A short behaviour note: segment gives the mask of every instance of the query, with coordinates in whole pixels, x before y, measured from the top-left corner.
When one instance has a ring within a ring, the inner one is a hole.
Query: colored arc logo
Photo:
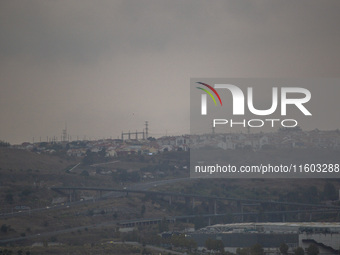
[[[214,93],[218,98],[221,105],[222,107],[222,102],[220,97],[216,90],[211,86],[207,84],[200,82],[195,82],[197,83],[207,87],[208,88],[212,91],[214,92]],[[202,90],[206,92],[206,93],[210,95],[210,96],[213,100],[215,104],[216,105],[217,105],[216,101],[214,97],[209,90],[199,87],[197,87],[197,88]]]

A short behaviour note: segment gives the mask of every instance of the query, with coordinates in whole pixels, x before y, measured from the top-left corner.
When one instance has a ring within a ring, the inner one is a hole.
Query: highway
[[[127,189],[130,190],[148,190],[151,188],[163,185],[176,183],[181,182],[187,182],[194,179],[192,179],[188,177],[186,178],[179,178],[175,179],[163,180],[156,181],[144,183],[140,183],[128,186]]]
[[[340,206],[329,205],[319,204],[314,204],[300,203],[268,200],[246,199],[237,198],[229,197],[220,197],[203,195],[195,194],[190,194],[170,192],[150,191],[151,188],[163,185],[181,182],[187,182],[193,179],[189,178],[178,178],[176,179],[162,180],[144,183],[139,183],[131,185],[122,189],[113,188],[97,187],[51,187],[51,189],[56,191],[65,190],[83,190],[104,191],[108,192],[101,197],[103,198],[112,197],[122,197],[129,193],[150,194],[174,197],[178,196],[182,197],[203,199],[204,200],[210,200],[231,201],[243,203],[273,204],[282,205],[294,206],[299,207],[307,207],[327,209],[334,209],[340,211]],[[59,205],[43,207],[44,208],[36,208],[29,210],[25,211],[1,214],[0,218],[16,217],[17,216],[31,214],[42,211],[46,210],[50,210],[66,208],[76,205],[96,202],[102,198],[99,197],[95,197],[94,200],[84,201],[78,201],[70,202]]]
[[[107,196],[114,197],[119,197],[124,196],[128,193],[155,194],[159,195],[172,196],[197,197],[205,199],[226,200],[245,202],[267,203],[289,205],[308,207],[313,207],[310,209],[295,210],[265,211],[261,214],[282,214],[313,213],[313,212],[317,213],[340,212],[340,206],[333,206],[317,204],[291,203],[287,202],[254,200],[250,199],[225,198],[210,196],[206,196],[191,194],[185,194],[169,192],[163,192],[149,191],[151,188],[172,183],[187,182],[191,180],[190,178],[177,178],[179,179],[162,180],[145,183],[140,183],[128,186],[126,189],[119,189],[91,187],[53,187],[52,189],[78,190],[82,189],[89,190],[99,190],[108,191]],[[50,232],[46,232],[33,235],[29,235],[24,237],[17,237],[1,240],[0,243],[6,243],[13,242],[41,237],[57,235],[86,229],[97,228],[108,226],[115,226],[119,224],[123,226],[127,224],[142,224],[147,221],[151,221],[156,222],[160,220],[159,218],[154,218],[150,219],[121,220],[119,221],[115,220],[92,225],[64,229]],[[98,201],[98,197],[95,201],[77,201],[54,206],[40,208],[36,208],[26,211],[9,213],[0,215],[1,218],[15,217],[49,210],[66,209],[70,208],[71,206],[88,203],[92,203]],[[168,218],[171,220],[187,219],[197,217],[197,215],[184,215],[180,216],[172,216]],[[228,214],[233,216],[254,215],[259,215],[259,212],[245,212],[243,213],[236,213]],[[208,214],[199,216],[210,217],[223,216],[227,214]]]
[[[7,243],[14,242],[31,239],[43,237],[56,235],[80,230],[98,228],[106,226],[114,226],[121,221],[111,221],[98,224],[85,226],[71,228],[54,231],[50,232],[46,232],[32,235],[28,235],[24,237],[17,237],[6,239],[0,240],[0,243]],[[50,206],[41,208],[35,208],[28,211],[14,212],[0,215],[0,218],[16,217],[18,216],[36,213],[49,210],[64,209],[70,208],[70,207],[75,205],[89,203],[94,203],[91,201],[76,201],[74,202],[61,204],[61,205]],[[135,184],[128,186],[128,190],[147,190],[155,186],[186,181],[190,181],[190,178],[176,178],[178,179],[162,180],[145,183],[141,183]],[[121,196],[125,196],[125,192],[120,193],[112,192],[111,196],[119,197]]]
[[[228,201],[252,203],[265,204],[287,205],[291,206],[304,207],[327,208],[339,209],[340,211],[340,206],[329,205],[323,204],[314,204],[304,203],[290,202],[270,200],[249,199],[230,197],[220,197],[208,195],[193,194],[183,193],[170,192],[158,191],[150,191],[147,189],[139,190],[141,189],[133,189],[129,188],[119,189],[100,187],[53,187],[52,189],[56,191],[67,190],[74,190],[72,191],[81,190],[103,191],[108,192],[129,193],[135,193],[155,195],[166,196],[193,198],[196,198],[204,200],[221,201]]]
[[[127,190],[135,191],[137,190],[146,191],[154,187],[162,185],[180,182],[189,181],[191,178],[178,178],[176,179],[162,180],[144,183],[133,184],[129,186],[124,189],[115,189],[122,192],[109,192],[103,195],[102,198],[111,197],[120,197],[125,196]],[[37,208],[33,208],[29,210],[24,210],[8,213],[0,214],[0,218],[4,218],[15,217],[25,215],[30,215],[35,213],[49,210],[64,209],[68,208],[72,206],[81,204],[92,203],[101,199],[97,197],[93,200],[85,201],[81,201],[67,202],[62,204],[56,205],[51,205],[44,207]],[[52,190],[55,187],[51,187]]]

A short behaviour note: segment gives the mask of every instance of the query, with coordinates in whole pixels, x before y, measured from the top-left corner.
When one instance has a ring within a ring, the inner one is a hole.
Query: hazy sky
[[[123,131],[143,131],[145,119],[149,121],[150,136],[175,135],[189,132],[189,86],[191,77],[339,77],[340,63],[340,2],[323,0],[242,1],[238,0],[209,1],[169,0],[165,1],[141,0],[103,1],[81,0],[49,1],[1,0],[0,5],[0,140],[16,143],[41,139],[45,141],[47,136],[56,136],[59,140],[65,123],[72,138],[117,138]]]

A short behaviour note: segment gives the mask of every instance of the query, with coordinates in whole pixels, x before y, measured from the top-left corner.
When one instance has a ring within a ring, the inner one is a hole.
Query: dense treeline
[[[0,140],[0,147],[10,147],[10,143]]]

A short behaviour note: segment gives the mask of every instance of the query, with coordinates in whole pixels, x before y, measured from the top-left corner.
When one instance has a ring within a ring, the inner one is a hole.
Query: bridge
[[[135,194],[140,194],[164,197],[168,199],[169,204],[172,204],[173,198],[183,198],[187,201],[191,201],[193,209],[195,206],[195,201],[208,201],[213,208],[213,215],[217,216],[226,214],[218,214],[217,201],[227,201],[236,203],[239,212],[231,215],[241,216],[243,222],[243,216],[252,215],[281,214],[284,222],[285,215],[296,213],[298,214],[303,213],[310,213],[310,220],[312,217],[312,213],[318,213],[335,212],[340,213],[340,206],[320,204],[299,203],[291,202],[268,200],[248,199],[229,197],[222,197],[207,195],[182,193],[159,191],[142,190],[132,189],[122,189],[103,187],[53,187],[50,189],[70,198],[70,202],[75,201],[76,195],[76,191],[95,191],[99,192],[101,198],[104,192],[113,192],[124,195]],[[266,207],[266,205],[278,205],[294,207],[294,210],[267,211],[263,210],[256,212],[243,212],[243,207],[258,206],[262,208]]]

